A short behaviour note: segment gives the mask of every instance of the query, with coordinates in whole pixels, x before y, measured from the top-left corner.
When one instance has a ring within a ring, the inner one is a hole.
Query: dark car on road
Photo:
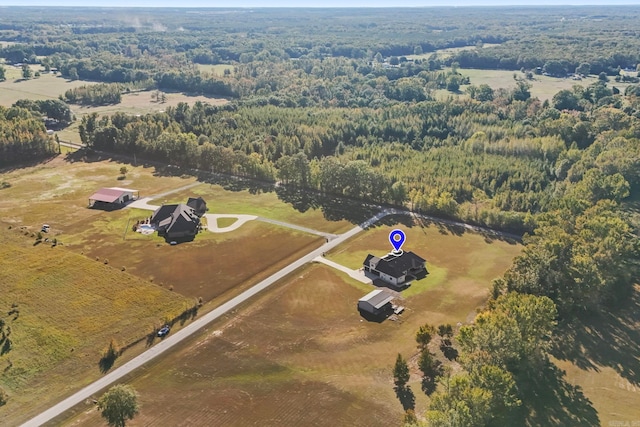
[[[162,337],[166,336],[169,332],[170,331],[170,327],[168,325],[164,325],[158,332],[157,335],[158,337]]]

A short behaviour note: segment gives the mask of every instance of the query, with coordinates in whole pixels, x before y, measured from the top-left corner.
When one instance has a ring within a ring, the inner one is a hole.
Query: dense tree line
[[[41,118],[25,108],[17,107],[6,108],[0,106],[0,166],[7,166],[19,164],[24,162],[42,159],[52,155],[57,152],[57,147],[53,144],[51,139],[47,136],[44,124]]]
[[[88,105],[102,105],[117,104],[121,102],[122,94],[121,96],[122,89],[120,85],[116,84],[99,84],[95,85],[87,85],[72,89],[67,90],[62,98],[67,102],[75,104]]]

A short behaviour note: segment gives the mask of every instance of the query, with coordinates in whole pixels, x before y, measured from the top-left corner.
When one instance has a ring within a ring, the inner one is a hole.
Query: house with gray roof
[[[426,266],[426,260],[410,251],[405,251],[399,254],[389,253],[383,257],[379,257],[369,254],[366,258],[363,264],[364,270],[366,275],[374,279],[374,283],[381,282],[384,286],[388,286],[395,289],[403,289],[411,280],[418,280],[425,277],[428,273]]]
[[[200,218],[192,207],[185,204],[173,204],[171,205],[164,205],[158,208],[151,217],[150,223],[154,225],[160,236],[164,236],[167,240],[191,238],[195,237],[200,227]]]

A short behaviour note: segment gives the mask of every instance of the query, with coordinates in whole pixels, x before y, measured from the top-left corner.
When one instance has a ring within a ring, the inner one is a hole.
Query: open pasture
[[[10,106],[20,99],[40,100],[47,99],[56,99],[67,90],[92,83],[83,81],[70,81],[53,74],[43,74],[39,77],[28,80],[22,80],[22,73],[21,69],[11,66],[5,66],[6,72],[6,81],[0,83],[0,105],[5,106]],[[34,72],[40,69],[40,67],[31,66]]]
[[[225,70],[229,70],[232,76],[235,69],[233,65],[225,64],[196,64],[198,70],[204,73],[209,73],[215,76],[220,77],[224,76]]]
[[[447,273],[434,273],[423,280],[425,289],[421,293],[404,294],[401,303],[407,308],[398,321],[387,320],[381,323],[364,321],[356,309],[357,300],[374,288],[355,281],[325,265],[313,264],[293,274],[249,305],[226,316],[190,345],[175,352],[134,375],[128,381],[141,394],[142,410],[135,423],[154,424],[162,421],[172,425],[309,425],[328,426],[335,425],[368,426],[398,425],[402,416],[402,407],[394,393],[391,371],[397,353],[401,352],[410,362],[412,373],[410,385],[416,397],[416,412],[425,411],[428,399],[421,390],[414,336],[418,327],[426,322],[434,324],[466,322],[473,318],[476,309],[486,301],[491,279],[503,272],[521,247],[501,241],[489,241],[477,234],[467,233],[460,235],[432,226],[408,229],[407,246],[420,254],[422,248],[434,246],[425,255],[435,268]],[[388,249],[388,225],[367,232],[344,245],[344,253],[368,241],[372,251]],[[98,414],[81,404],[67,424],[100,425]],[[471,252],[467,259],[458,252]],[[378,244],[378,233],[385,240]]]
[[[34,245],[35,239],[30,232],[2,223],[0,229],[0,316],[10,328],[11,349],[6,349],[4,339],[0,356],[0,387],[9,393],[9,400],[6,406],[0,407],[0,425],[12,425],[50,406],[63,396],[100,377],[99,359],[112,338],[120,345],[126,345],[143,338],[165,318],[173,318],[192,305],[194,301],[156,286],[120,270],[77,254],[63,246],[52,247],[50,241]]]
[[[59,156],[49,161],[27,167],[4,170],[0,172],[0,179],[9,183],[11,187],[0,190],[0,216],[5,222],[18,226],[24,225],[35,231],[44,223],[50,224],[54,235],[64,241],[67,234],[73,234],[82,231],[74,225],[78,221],[99,217],[105,212],[87,208],[89,196],[102,187],[125,187],[139,190],[142,197],[163,192],[193,183],[196,178],[168,176],[154,167],[136,166],[96,156],[83,159],[80,152]],[[127,168],[126,179],[118,180],[120,170],[123,166]]]
[[[585,87],[599,80],[596,76],[589,76],[580,80],[573,80],[570,78],[561,78],[539,75],[534,75],[534,79],[525,81],[532,86],[530,90],[532,97],[537,97],[542,101],[547,100],[551,100],[555,94],[561,90],[571,90],[574,85],[577,85]],[[524,73],[517,71],[473,69],[459,69],[458,72],[464,76],[468,76],[472,85],[486,84],[495,89],[502,88],[511,89],[516,87],[516,82],[514,78],[514,73],[520,80],[525,77]],[[623,93],[629,83],[619,83],[612,80],[606,84],[610,87],[616,86]],[[464,93],[465,86],[461,86],[461,92]]]

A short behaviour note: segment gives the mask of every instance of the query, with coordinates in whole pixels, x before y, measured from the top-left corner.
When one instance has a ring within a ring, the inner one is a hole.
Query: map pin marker
[[[394,248],[393,254],[398,255],[403,254],[401,248],[405,241],[406,236],[404,232],[398,229],[394,229],[389,235],[389,240]]]

